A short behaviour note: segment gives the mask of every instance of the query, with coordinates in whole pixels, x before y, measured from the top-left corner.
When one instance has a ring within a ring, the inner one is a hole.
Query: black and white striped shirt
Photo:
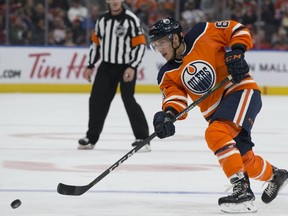
[[[90,47],[88,66],[89,68],[93,68],[98,59],[101,58],[105,62],[116,64],[127,64],[134,68],[136,68],[142,60],[142,58],[146,49],[146,43],[142,28],[140,25],[140,22],[137,16],[130,11],[124,8],[121,14],[112,17],[110,10],[101,16],[99,18],[96,22],[95,27],[94,34],[92,34],[92,43]]]

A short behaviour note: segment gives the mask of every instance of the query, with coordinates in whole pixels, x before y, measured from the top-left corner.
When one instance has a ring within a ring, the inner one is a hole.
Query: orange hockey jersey
[[[175,62],[171,63],[168,62],[161,67],[158,76],[158,83],[163,95],[162,109],[164,110],[169,106],[180,112],[188,106],[187,100],[188,96],[194,101],[204,94],[228,75],[227,68],[224,61],[224,56],[226,48],[238,43],[246,45],[248,51],[252,46],[252,40],[248,29],[238,22],[230,20],[231,21],[224,21],[199,23],[194,27],[185,35],[184,40],[186,45],[186,49],[183,55],[182,63]],[[237,84],[230,83],[223,87],[217,90],[198,105],[204,118],[208,121],[210,116],[215,112],[223,96],[235,91],[245,89],[255,89],[260,90],[255,81],[250,76]],[[181,119],[186,118],[187,114],[180,118]]]

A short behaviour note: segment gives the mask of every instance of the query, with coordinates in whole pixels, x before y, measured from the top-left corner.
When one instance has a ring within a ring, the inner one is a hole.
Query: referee
[[[90,82],[94,66],[97,61],[101,58],[101,62],[97,71],[89,100],[89,115],[88,130],[85,137],[79,140],[79,144],[78,149],[93,149],[99,138],[101,132],[112,101],[116,93],[118,83],[120,83],[120,90],[122,99],[135,137],[135,141],[132,146],[138,145],[142,140],[146,139],[149,135],[148,125],[143,111],[139,104],[135,100],[134,95],[137,76],[137,68],[142,60],[146,47],[145,37],[142,31],[139,19],[131,11],[127,10],[123,7],[123,0],[107,0],[110,9],[96,21],[95,29],[92,35],[92,43],[90,47],[89,58],[88,64],[84,74],[85,79]],[[150,145],[148,144],[141,148],[146,151],[150,151]]]

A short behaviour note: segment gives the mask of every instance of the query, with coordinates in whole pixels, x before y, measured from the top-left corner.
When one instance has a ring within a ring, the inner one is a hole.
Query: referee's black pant
[[[112,101],[116,93],[117,89],[118,83],[120,83],[120,87],[121,97],[123,101],[134,135],[136,139],[146,139],[149,135],[148,125],[143,111],[139,104],[136,101],[134,97],[135,87],[137,77],[137,73],[136,69],[134,79],[130,82],[124,82],[123,77],[124,72],[128,65],[123,65],[113,64],[102,62],[99,67],[94,81],[89,101],[89,117],[88,130],[86,134],[92,144],[95,144],[98,140],[103,128],[104,124],[106,118]]]

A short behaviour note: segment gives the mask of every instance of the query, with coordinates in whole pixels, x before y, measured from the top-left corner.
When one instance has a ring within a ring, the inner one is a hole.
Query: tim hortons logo
[[[33,62],[32,63],[32,67],[30,73],[30,78],[45,79],[52,79],[50,78],[58,79],[62,79],[64,78],[69,79],[72,75],[76,78],[80,78],[84,77],[84,73],[86,65],[86,60],[87,56],[85,55],[80,56],[76,53],[73,54],[71,59],[67,67],[61,66],[50,65],[48,62],[49,58],[52,58],[51,53],[47,52],[44,53],[38,53],[30,54],[29,57],[32,58]]]
[[[214,86],[216,79],[216,77],[215,72],[213,68],[208,62],[202,61],[195,61],[186,65],[182,72],[182,76],[181,76],[183,84],[193,93],[198,95],[202,95],[203,94],[209,90]]]

